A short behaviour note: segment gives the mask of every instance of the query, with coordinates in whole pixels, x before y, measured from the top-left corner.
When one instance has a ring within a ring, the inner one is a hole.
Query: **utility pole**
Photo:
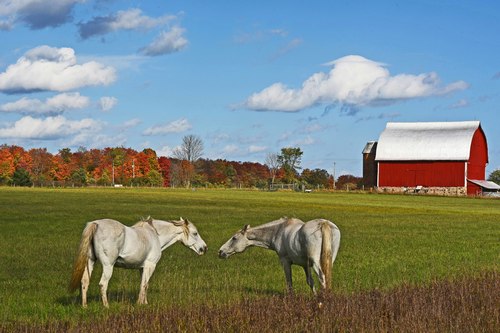
[[[336,167],[336,162],[332,163],[334,164],[333,171],[333,187],[334,191],[336,188],[336,186],[335,181],[336,183],[335,177],[336,169],[335,171]]]

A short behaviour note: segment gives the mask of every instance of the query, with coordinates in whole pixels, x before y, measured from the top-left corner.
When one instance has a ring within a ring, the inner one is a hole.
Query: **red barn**
[[[429,193],[455,195],[474,195],[479,194],[484,190],[500,186],[485,180],[485,171],[488,160],[487,141],[479,121],[466,121],[464,122],[440,122],[388,123],[385,129],[382,133],[376,146],[375,159],[377,174],[377,186],[379,190],[392,192],[423,191]]]

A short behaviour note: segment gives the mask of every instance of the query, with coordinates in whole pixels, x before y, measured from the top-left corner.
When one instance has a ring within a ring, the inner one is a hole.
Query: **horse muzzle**
[[[219,258],[222,259],[226,259],[230,256],[228,254],[221,250],[219,252]]]

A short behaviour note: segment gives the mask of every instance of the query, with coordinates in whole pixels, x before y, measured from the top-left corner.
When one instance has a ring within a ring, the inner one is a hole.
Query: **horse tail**
[[[325,288],[330,290],[331,286],[332,262],[333,257],[332,248],[332,240],[333,236],[332,229],[328,221],[322,221],[321,224],[322,246],[321,245],[320,263],[321,269],[325,277]]]
[[[90,246],[91,246],[94,234],[97,228],[97,223],[88,223],[83,231],[82,236],[76,258],[74,262],[72,275],[69,286],[69,291],[73,292],[80,287],[82,277],[88,263],[88,254]]]

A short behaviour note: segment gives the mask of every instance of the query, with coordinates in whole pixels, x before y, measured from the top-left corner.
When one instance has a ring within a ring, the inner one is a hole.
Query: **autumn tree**
[[[350,175],[343,175],[339,176],[336,182],[336,188],[339,189],[346,190],[350,190],[357,189],[362,183],[362,177],[358,177],[348,174]]]
[[[329,175],[327,171],[323,169],[315,168],[317,169],[311,170],[306,168],[302,171],[301,176],[302,180],[306,182],[308,184],[314,186],[318,186],[323,188],[327,188],[329,184]]]
[[[32,162],[31,165],[31,170],[29,170],[32,176],[32,180],[38,184],[41,185],[49,179],[49,172],[52,166],[52,155],[48,152],[46,148],[34,148],[29,151],[29,156],[30,154]]]
[[[163,186],[165,187],[169,187],[170,185],[171,171],[171,160],[166,157],[162,156],[158,158],[159,170],[163,179]]]
[[[8,147],[7,146],[3,146],[1,147],[0,148],[0,184],[9,184],[15,171],[14,160],[14,159]]]

